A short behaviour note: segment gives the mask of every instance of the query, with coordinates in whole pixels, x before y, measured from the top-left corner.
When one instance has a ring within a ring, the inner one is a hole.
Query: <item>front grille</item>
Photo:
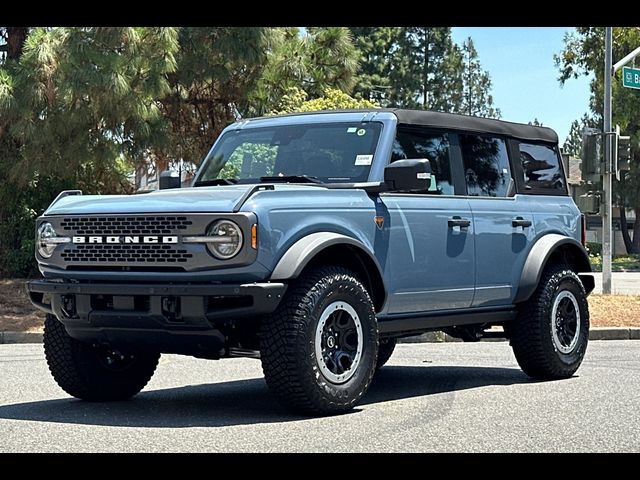
[[[68,263],[105,262],[141,264],[142,263],[185,263],[194,256],[185,249],[176,248],[172,245],[160,244],[79,244],[72,248],[66,247],[61,254],[62,259]]]
[[[64,230],[70,232],[74,232],[78,235],[161,235],[174,234],[187,229],[193,222],[186,217],[182,216],[115,216],[111,217],[70,217],[61,219],[60,227]]]
[[[242,253],[230,261],[219,260],[212,255],[204,243],[184,243],[184,237],[205,235],[210,225],[219,218],[221,214],[168,212],[147,214],[135,213],[129,214],[121,213],[115,214],[71,215],[51,216],[47,219],[61,236],[72,237],[72,241],[58,246],[51,257],[44,263],[50,267],[69,271],[106,272],[197,272],[249,263],[255,260],[256,252],[245,246]],[[251,222],[255,223],[255,216],[251,214],[228,214],[245,231],[249,231]],[[84,237],[77,243],[73,242],[73,237]],[[158,239],[144,239],[153,235]]]

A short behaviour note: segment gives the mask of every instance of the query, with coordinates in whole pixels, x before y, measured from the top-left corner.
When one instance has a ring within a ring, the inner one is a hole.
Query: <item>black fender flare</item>
[[[574,258],[573,267],[577,273],[587,273],[592,272],[587,251],[578,241],[573,238],[557,234],[547,234],[542,237],[534,244],[529,253],[523,267],[517,292],[513,303],[519,303],[525,301],[531,297],[537,287],[544,269],[550,257],[560,248],[569,249]],[[579,275],[587,294],[593,290],[595,284],[592,275]]]
[[[380,306],[385,304],[387,296],[387,289],[379,262],[370,250],[360,241],[348,236],[332,232],[317,232],[308,235],[298,240],[292,245],[287,250],[277,263],[270,277],[270,281],[284,281],[296,279],[304,269],[319,253],[328,248],[339,245],[349,246],[365,257],[367,266],[371,268],[375,268],[375,272],[368,271],[369,280],[378,284],[382,297],[375,302]]]

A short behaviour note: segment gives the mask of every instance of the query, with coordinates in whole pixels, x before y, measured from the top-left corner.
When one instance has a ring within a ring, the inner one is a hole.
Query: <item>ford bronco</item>
[[[533,378],[558,379],[573,376],[586,353],[589,325],[587,296],[595,286],[585,246],[585,220],[568,193],[556,132],[548,128],[428,111],[378,109],[308,113],[242,120],[227,127],[212,146],[189,188],[179,188],[179,178],[163,175],[159,191],[137,195],[83,195],[78,191],[63,191],[37,220],[36,256],[43,278],[27,284],[32,303],[47,313],[43,345],[50,370],[58,384],[72,396],[91,401],[122,400],[137,394],[150,379],[162,353],[184,354],[209,359],[244,357],[260,358],[268,387],[289,409],[314,414],[346,412],[360,402],[376,372],[391,357],[397,339],[439,329],[468,342],[495,335],[508,338],[521,368]]]

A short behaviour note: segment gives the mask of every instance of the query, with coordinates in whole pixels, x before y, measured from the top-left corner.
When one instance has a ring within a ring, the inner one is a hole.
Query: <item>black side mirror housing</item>
[[[429,159],[406,159],[404,160],[398,160],[388,165],[384,171],[384,180],[387,185],[388,191],[403,192],[412,192],[425,191],[429,189],[431,185],[431,169]]]
[[[181,182],[178,172],[167,170],[160,173],[159,180],[159,188],[160,190],[176,188],[180,188]]]

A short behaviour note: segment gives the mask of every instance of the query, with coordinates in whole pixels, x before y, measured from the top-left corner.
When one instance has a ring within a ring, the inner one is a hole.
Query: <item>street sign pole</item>
[[[603,241],[602,254],[602,290],[605,295],[611,294],[612,288],[612,275],[611,271],[612,255],[611,249],[612,241],[612,154],[611,146],[612,144],[610,135],[612,122],[612,77],[613,73],[612,60],[612,27],[606,27],[605,32],[605,61],[604,84],[604,113],[604,168],[602,173],[603,179],[603,193],[604,199],[602,222]]]

